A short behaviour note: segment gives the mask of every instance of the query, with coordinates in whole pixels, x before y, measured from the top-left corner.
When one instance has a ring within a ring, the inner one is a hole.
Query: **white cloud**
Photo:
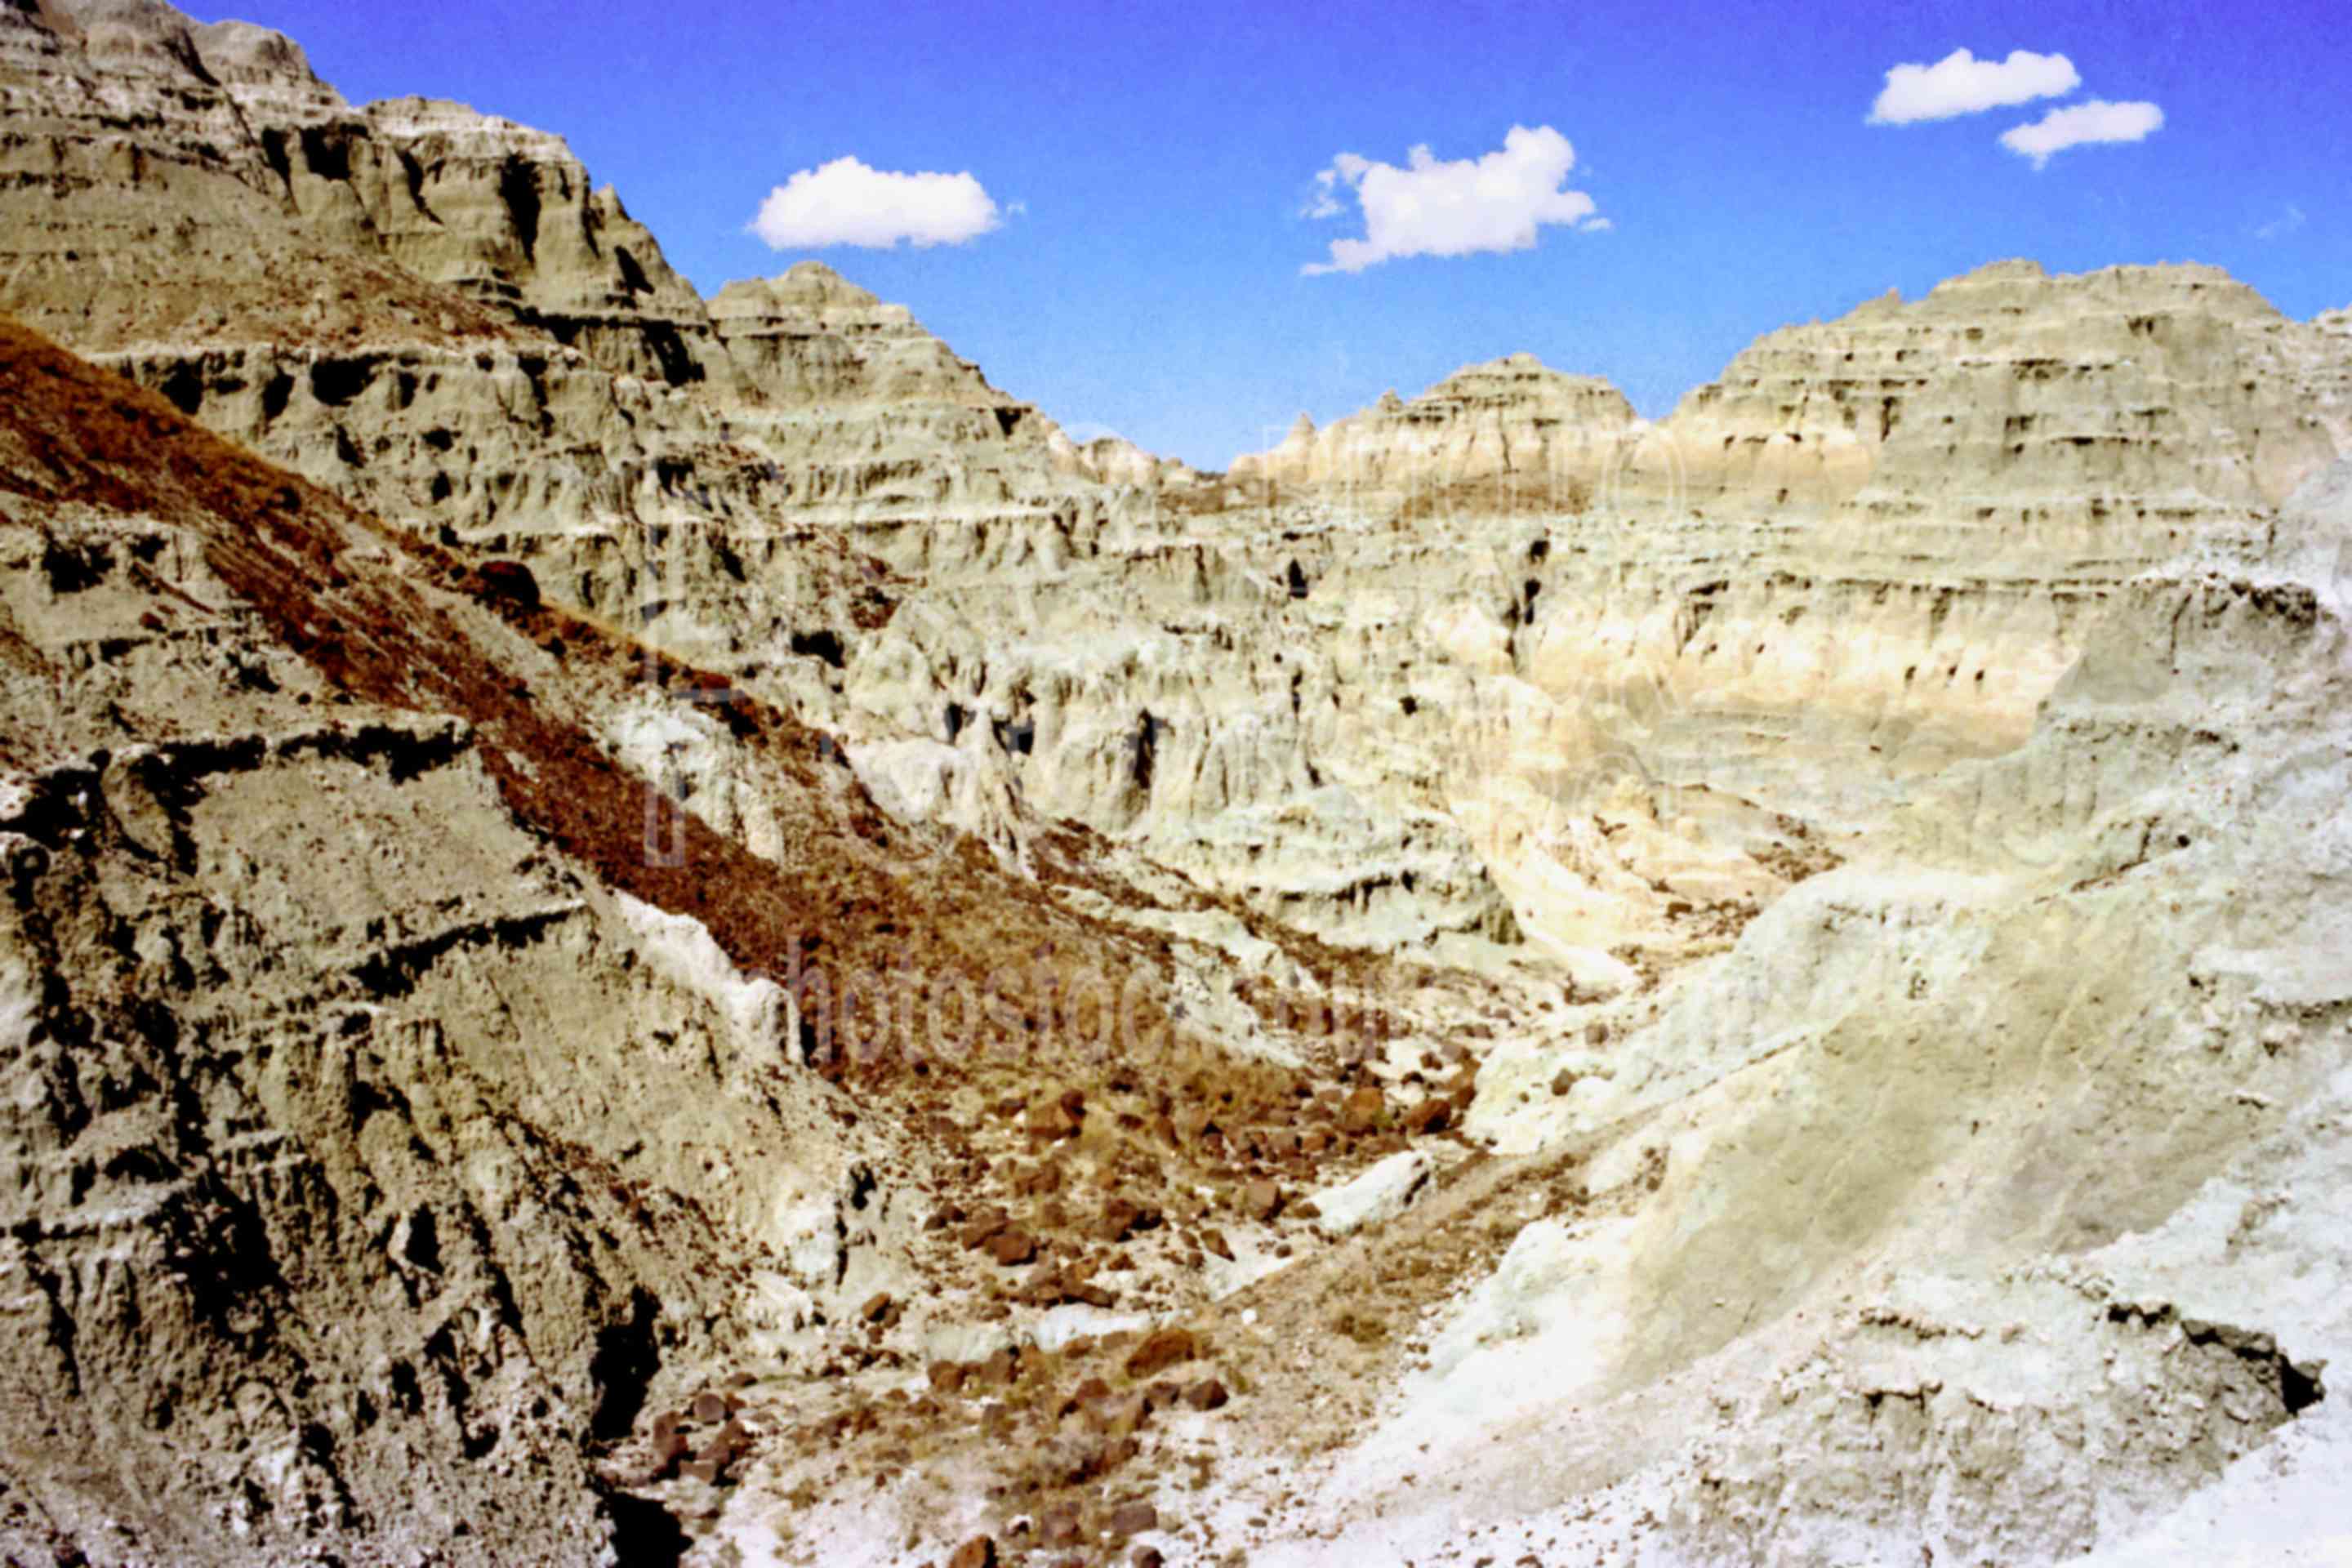
[[[1352,192],[1363,213],[1366,236],[1332,241],[1329,262],[1307,265],[1303,274],[1355,273],[1387,258],[1422,255],[1452,256],[1531,248],[1542,225],[1572,225],[1592,216],[1596,205],[1586,193],[1559,188],[1576,162],[1568,139],[1550,127],[1513,126],[1500,149],[1475,159],[1440,162],[1427,145],[1413,147],[1403,168],[1344,153],[1316,177],[1319,192],[1306,216],[1321,218],[1341,216],[1344,192]]]
[[[2255,227],[2253,231],[2256,237],[2265,240],[2276,239],[2295,232],[2305,226],[2307,216],[2298,205],[2289,204],[2282,214],[2276,218]]]
[[[889,249],[904,239],[918,247],[963,243],[999,226],[1000,209],[971,173],[902,173],[876,170],[854,156],[844,156],[814,169],[798,171],[767,195],[749,228],[774,249],[852,246]]]
[[[1999,141],[2011,151],[2032,160],[2038,170],[2056,153],[2082,144],[2139,142],[2164,124],[2162,110],[2151,101],[2115,102],[2095,100],[2051,110],[2039,121],[2011,129]]]
[[[1885,72],[1885,85],[1874,104],[1868,123],[1895,124],[1946,119],[2068,93],[2081,85],[2081,77],[2065,55],[2039,55],[2024,50],[2013,50],[2005,60],[1978,59],[1961,47],[1931,66],[1915,63],[1899,64]]]

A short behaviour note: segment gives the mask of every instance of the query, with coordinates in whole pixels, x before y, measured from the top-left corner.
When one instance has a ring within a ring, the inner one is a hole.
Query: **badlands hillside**
[[[556,136],[438,101],[347,104],[280,35],[141,0],[0,0],[0,1562],[30,1564],[990,1564],[2254,1563],[2352,1561],[2352,1404],[2330,1384],[2352,1343],[2352,315],[2297,322],[2213,268],[2135,266],[2061,278],[2018,260],[1764,337],[1655,423],[1604,382],[1512,355],[1204,473],[1110,439],[1079,445],[894,307],[814,261],[702,298]]]

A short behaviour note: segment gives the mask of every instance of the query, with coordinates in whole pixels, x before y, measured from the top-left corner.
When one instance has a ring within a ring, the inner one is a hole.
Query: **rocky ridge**
[[[781,1458],[862,1396],[947,1345],[1066,1344],[1053,1324],[1129,1300],[1175,1311],[1201,1288],[1202,1240],[1257,1264],[1293,1170],[1390,1152],[1405,1138],[1403,1110],[1342,1118],[1339,1087],[1362,1072],[1277,994],[1219,1017],[1213,947],[1133,935],[978,855],[908,842],[885,825],[831,741],[746,698],[728,705],[735,763],[774,825],[763,854],[707,827],[597,742],[596,723],[640,689],[642,649],[365,515],[190,426],[168,405],[11,326],[0,337],[9,710],[5,809],[12,1139],[26,1180],[11,1200],[8,1302],[19,1332],[0,1407],[25,1441],[0,1476],[0,1531],[11,1552],[79,1552],[90,1561],[275,1562],[331,1539],[348,1561],[509,1561],[576,1542],[583,1561],[683,1549],[679,1527],[755,1444]],[[649,1472],[633,1443],[718,1385],[740,1420],[716,1452]],[[1060,952],[1108,990],[1081,1012],[1067,963],[1008,972],[1007,956]],[[1205,1042],[1255,1030],[1293,1065],[1229,1060]],[[1316,950],[1254,937],[1313,990]],[[1435,1134],[1459,1108],[1427,1090],[1412,1132]],[[1103,894],[1118,886],[1082,862],[1055,869]],[[1209,1230],[1206,1194],[1225,1194],[1234,1217]],[[1116,1251],[1119,1289],[1091,1282]]]
[[[1659,424],[1633,426],[1612,411],[1575,434],[1551,429],[1549,471],[1520,465],[1520,491],[1548,500],[1464,501],[1465,486],[1505,470],[1480,446],[1457,377],[1412,403],[1336,424],[1329,474],[1304,483],[1301,510],[1412,518],[1433,510],[1464,520],[1542,510],[1546,528],[1474,524],[1463,551],[1495,578],[1482,644],[1502,655],[1506,738],[1475,751],[1493,837],[1556,839],[1592,784],[1649,797],[1631,805],[1643,828],[1665,828],[1642,868],[1685,900],[1757,883],[1756,857],[1725,796],[1841,834],[1865,828],[1918,777],[1957,760],[2011,749],[2122,584],[2192,544],[2259,537],[2278,498],[2347,447],[2342,339],[2323,321],[2296,324],[2213,269],[2132,268],[2053,279],[2031,263],[2001,263],[1943,285],[1915,304],[1882,299],[1838,321],[1770,333]],[[1516,755],[1531,724],[1551,731],[1533,768]],[[1568,796],[1534,772],[1567,767]],[[1521,923],[1539,929],[1546,916],[1521,900]]]

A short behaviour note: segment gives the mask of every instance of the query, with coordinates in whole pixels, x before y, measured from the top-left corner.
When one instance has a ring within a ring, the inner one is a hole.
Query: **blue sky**
[[[562,133],[703,291],[812,256],[907,305],[999,385],[1072,425],[1218,468],[1307,412],[1322,422],[1465,364],[1525,349],[1560,369],[1607,375],[1654,416],[1763,331],[1835,314],[1893,286],[1906,295],[2000,257],[2030,256],[2055,270],[2187,259],[2218,263],[2302,318],[2352,301],[2352,55],[2340,10],[2311,2],[2167,8],[2123,4],[1741,9],[1612,0],[1555,12],[1529,5],[1181,7],[814,2],[786,9],[721,0],[236,0],[233,14],[286,30],[354,100],[420,91]],[[1341,153],[1404,166],[1416,144],[1455,161],[1501,150],[1512,127],[1548,128],[1574,146],[1562,189],[1588,196],[1606,230],[1546,224],[1530,249],[1394,257],[1351,273],[1304,276],[1333,240],[1367,234],[1354,189],[1337,180],[1342,216],[1315,220],[1318,180]],[[850,156],[881,172],[969,173],[1002,216],[963,244],[774,250],[747,230],[772,189],[797,174]],[[2059,96],[1906,125],[1865,123],[1891,68],[1949,56],[2064,55],[2081,87]],[[2162,128],[2130,144],[2071,147],[2039,169],[1999,137],[2053,109],[2106,100],[2160,108]]]

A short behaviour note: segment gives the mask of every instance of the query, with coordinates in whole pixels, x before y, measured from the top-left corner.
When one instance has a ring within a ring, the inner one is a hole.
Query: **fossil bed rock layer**
[[[22,1561],[899,1563],[996,1561],[1570,1562],[2140,1561],[2324,1542],[2352,1455],[2325,1369],[2346,1342],[2346,698],[2352,332],[2342,311],[2297,323],[2210,268],[2128,268],[2057,279],[2016,261],[1763,338],[1663,421],[1643,422],[1608,384],[1512,355],[1204,474],[1110,438],[1077,444],[893,307],[814,262],[702,299],[555,136],[420,99],[351,107],[278,35],[139,0],[0,0],[0,1050],[8,1087],[0,1552]],[[946,1050],[918,1025],[983,1020]]]

